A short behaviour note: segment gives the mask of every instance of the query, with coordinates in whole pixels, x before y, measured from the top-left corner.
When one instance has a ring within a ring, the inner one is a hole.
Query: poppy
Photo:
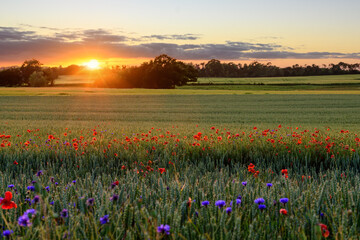
[[[285,215],[287,215],[287,210],[285,209],[280,209],[280,214]]]
[[[165,172],[166,172],[165,168],[160,168],[158,169],[161,174]]]
[[[324,224],[319,224],[321,229],[322,235],[322,236],[326,238],[330,235],[330,231],[329,233],[327,226]]]
[[[16,208],[17,208],[17,204],[16,206],[15,202],[11,201],[12,197],[12,193],[10,191],[6,191],[8,192],[5,192],[5,198],[1,200],[0,204],[3,210],[4,209],[11,209],[15,207]]]

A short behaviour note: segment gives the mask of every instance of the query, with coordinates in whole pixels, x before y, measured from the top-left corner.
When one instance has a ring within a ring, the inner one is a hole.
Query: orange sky
[[[294,65],[337,63],[341,61],[349,63],[360,62],[360,33],[358,24],[360,20],[360,1],[356,0],[308,0],[298,1],[280,0],[274,1],[264,0],[250,1],[228,0],[219,1],[213,0],[184,0],[180,1],[148,0],[121,1],[113,0],[102,1],[92,0],[66,0],[53,2],[44,0],[13,0],[2,2],[0,10],[0,67],[20,64],[27,59],[36,58],[46,65],[59,65],[80,64],[96,58],[105,64],[135,65],[162,54],[166,54],[177,59],[196,62],[209,60],[213,58],[224,61],[249,62],[256,60],[262,62],[269,62],[282,67]]]

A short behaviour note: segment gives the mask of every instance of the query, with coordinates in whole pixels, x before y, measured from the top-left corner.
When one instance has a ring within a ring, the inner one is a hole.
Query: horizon
[[[0,67],[19,65],[25,60],[34,58],[49,66],[69,65],[74,64],[81,65],[94,58],[104,65],[136,65],[149,60],[163,53],[185,62],[205,62],[214,58],[224,62],[249,63],[255,61],[263,63],[269,62],[280,67],[298,65],[325,64],[343,62],[352,64],[360,61],[360,47],[357,42],[360,37],[360,32],[357,27],[360,17],[355,11],[360,7],[360,2],[353,0],[338,2],[332,0],[304,1],[297,3],[291,1],[279,0],[274,3],[263,0],[255,2],[249,2],[229,0],[219,3],[215,1],[203,1],[191,2],[187,0],[177,3],[171,3],[160,0],[149,2],[142,0],[123,2],[110,0],[103,2],[95,0],[88,1],[80,0],[75,2],[68,0],[49,5],[46,0],[37,0],[30,2],[22,0],[16,0],[9,2],[4,2],[0,12]],[[55,6],[58,13],[52,13]]]

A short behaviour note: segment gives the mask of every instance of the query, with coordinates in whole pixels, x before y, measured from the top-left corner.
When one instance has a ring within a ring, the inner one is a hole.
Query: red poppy
[[[280,214],[285,215],[287,215],[287,210],[285,209],[280,209]]]
[[[115,185],[119,185],[119,181],[115,181],[114,183]]]
[[[322,236],[326,238],[330,235],[330,231],[329,233],[327,226],[324,224],[319,224],[321,229],[322,235]]]
[[[4,209],[11,209],[15,207],[16,208],[17,208],[17,204],[16,206],[15,202],[11,201],[12,197],[12,193],[10,191],[6,191],[8,192],[5,192],[5,198],[1,200],[0,204],[3,210]]]
[[[187,206],[190,207],[191,207],[192,200],[189,196],[187,203]]]
[[[160,168],[158,169],[161,174],[165,172],[166,172],[165,168]]]

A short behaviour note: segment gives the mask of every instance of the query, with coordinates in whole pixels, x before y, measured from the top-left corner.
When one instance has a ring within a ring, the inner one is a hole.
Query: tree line
[[[349,64],[342,62],[337,63],[339,64],[332,64],[319,66],[314,64],[310,65],[301,66],[297,64],[290,67],[281,68],[277,66],[271,64],[270,62],[265,64],[255,61],[249,64],[236,64],[232,62],[228,63],[223,63],[219,60],[213,59],[205,63],[195,64],[194,67],[198,72],[198,77],[227,77],[231,78],[242,77],[266,77],[299,76],[331,75],[348,74],[360,74],[360,63],[353,64]]]
[[[57,68],[43,67],[39,61],[35,59],[27,60],[19,67],[14,67],[6,68],[0,71],[0,86],[24,86],[37,87],[54,86],[54,80],[59,76]]]
[[[99,76],[94,85],[98,87],[129,88],[173,88],[177,86],[185,85],[189,82],[196,82],[198,77],[226,77],[230,78],[243,77],[275,77],[328,75],[347,74],[360,74],[360,64],[349,64],[342,62],[335,64],[324,65],[320,66],[315,64],[302,66],[297,64],[290,67],[281,68],[270,63],[263,64],[255,61],[249,64],[223,63],[220,60],[212,59],[206,63],[195,64],[183,62],[164,54],[153,59],[138,66],[126,67],[115,66],[110,68],[105,68],[99,71]],[[68,75],[85,74],[89,73],[85,66],[73,65],[66,67],[44,67],[37,59],[26,60],[20,67],[11,67],[0,70],[0,86],[30,86],[34,87],[53,86],[56,78],[60,75]]]

